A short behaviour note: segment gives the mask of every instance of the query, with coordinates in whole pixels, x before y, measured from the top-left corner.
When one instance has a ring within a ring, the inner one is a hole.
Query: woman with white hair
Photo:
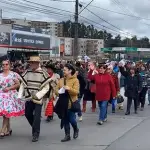
[[[113,66],[111,65],[110,64],[107,68],[107,74],[108,72],[111,76],[113,80],[115,87],[117,95],[118,94],[120,90],[119,86],[118,77],[113,71]],[[117,101],[116,98],[114,100],[111,95],[112,110],[112,113],[115,113]]]

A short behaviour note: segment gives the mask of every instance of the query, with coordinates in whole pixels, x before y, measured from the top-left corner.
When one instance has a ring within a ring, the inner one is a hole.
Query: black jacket
[[[80,88],[79,98],[83,98],[81,97],[83,96],[86,84],[86,83],[83,76],[79,75],[77,77],[79,81],[80,87]]]
[[[142,80],[140,75],[138,74],[133,75],[135,76],[131,76],[131,74],[127,71],[125,71],[123,67],[120,67],[120,71],[122,75],[126,78],[125,91],[125,96],[128,97],[133,98],[137,98],[138,94],[138,92],[142,90]]]
[[[58,115],[59,119],[64,119],[66,117],[68,109],[68,105],[69,101],[68,94],[66,91],[64,94],[59,94],[59,98],[55,106],[54,111],[57,115]]]

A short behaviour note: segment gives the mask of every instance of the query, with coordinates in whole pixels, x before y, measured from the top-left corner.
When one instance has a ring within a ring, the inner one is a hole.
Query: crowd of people
[[[144,110],[146,95],[148,91],[148,100],[150,106],[150,65],[140,61],[136,63],[122,61],[118,62],[110,62],[98,64],[91,61],[89,62],[69,61],[65,63],[49,61],[41,64],[40,58],[37,56],[32,56],[26,65],[22,65],[20,62],[13,64],[13,69],[10,60],[4,60],[2,63],[2,73],[0,73],[0,114],[3,118],[2,128],[0,133],[0,137],[3,138],[12,134],[12,131],[10,123],[10,118],[25,115],[32,129],[32,142],[37,142],[40,135],[40,127],[42,107],[44,107],[46,119],[47,122],[52,122],[55,112],[61,121],[61,129],[64,128],[65,136],[60,142],[66,142],[71,140],[70,127],[70,123],[73,129],[73,138],[76,139],[79,135],[79,129],[76,117],[77,115],[79,117],[79,121],[83,120],[82,114],[86,112],[86,107],[87,101],[91,101],[91,112],[96,113],[97,102],[98,103],[99,113],[97,124],[102,125],[107,122],[107,110],[110,104],[112,107],[112,113],[116,113],[116,109],[123,110],[124,96],[127,97],[127,106],[125,115],[130,115],[131,111],[132,99],[134,102],[134,113],[137,114],[139,109],[142,111]],[[123,86],[124,88],[124,95],[120,91]],[[54,100],[56,104],[54,107]]]

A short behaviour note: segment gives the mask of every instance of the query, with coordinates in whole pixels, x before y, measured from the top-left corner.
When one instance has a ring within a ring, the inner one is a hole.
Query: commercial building
[[[11,25],[3,25],[3,23],[0,27],[0,54],[7,54],[8,51],[13,53],[17,51],[18,52],[22,51],[30,53],[37,52],[43,52],[48,54],[50,53],[50,49],[52,49],[51,42],[51,36],[43,33],[42,29],[35,28],[34,33],[32,29],[32,28],[28,26],[16,25],[17,24]]]
[[[62,37],[63,37],[63,25],[62,23],[54,22],[50,22],[38,21],[34,21],[23,19],[2,19],[2,24],[16,24],[25,26],[29,26],[33,28],[36,28],[45,29],[45,31],[47,31],[51,36]]]
[[[79,51],[78,55],[80,56],[89,55],[87,56],[97,55],[101,48],[104,48],[104,40],[100,39],[91,39],[79,38],[78,41],[78,47]],[[72,56],[73,54],[74,44],[74,40],[75,39],[71,38],[62,37],[58,39],[60,39],[60,50],[61,56]]]

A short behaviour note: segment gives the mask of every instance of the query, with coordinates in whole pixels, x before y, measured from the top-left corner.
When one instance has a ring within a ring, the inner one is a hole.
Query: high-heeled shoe
[[[1,132],[0,134],[0,138],[4,138],[5,137],[5,133]]]
[[[6,134],[4,135],[6,136],[11,136],[12,134],[12,130],[11,130]]]

